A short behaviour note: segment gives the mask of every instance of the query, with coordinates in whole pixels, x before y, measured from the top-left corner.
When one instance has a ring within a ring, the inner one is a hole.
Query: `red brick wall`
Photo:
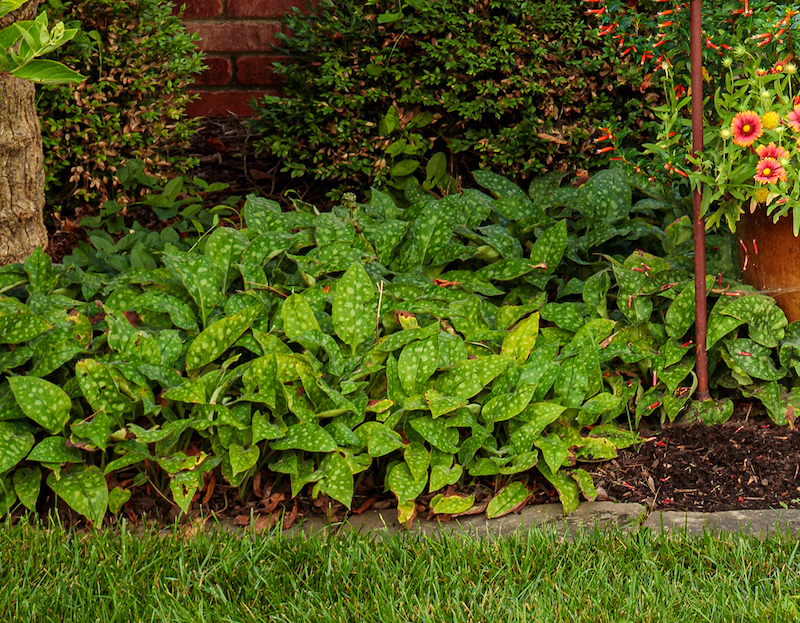
[[[188,30],[199,34],[198,48],[206,54],[205,63],[208,67],[199,78],[193,90],[199,94],[199,98],[188,106],[187,113],[192,116],[226,116],[230,114],[248,116],[254,114],[248,105],[252,98],[268,94],[280,94],[280,76],[274,74],[272,62],[282,59],[271,46],[279,43],[275,36],[282,30],[281,19],[294,5],[306,9],[307,0],[182,0],[174,0],[186,6],[182,21]]]

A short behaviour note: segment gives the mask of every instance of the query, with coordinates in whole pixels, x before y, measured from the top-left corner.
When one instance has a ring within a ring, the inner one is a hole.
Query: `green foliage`
[[[793,417],[797,396],[787,380],[800,364],[800,328],[787,322],[772,300],[748,290],[727,291],[710,282],[712,388],[721,402],[692,406],[693,360],[688,303],[691,284],[690,238],[681,233],[687,221],[658,197],[643,197],[614,169],[579,189],[537,179],[530,194],[495,176],[478,176],[497,196],[473,190],[441,199],[423,198],[403,210],[377,192],[366,205],[348,199],[325,215],[304,204],[282,214],[270,201],[248,196],[241,230],[218,225],[198,238],[181,238],[171,226],[159,233],[135,231],[115,241],[97,234],[57,267],[42,253],[0,270],[0,326],[11,326],[0,338],[0,469],[6,506],[32,506],[42,481],[77,511],[98,525],[107,509],[117,513],[130,489],[109,492],[103,475],[115,474],[117,482],[149,480],[186,512],[205,472],[216,469],[233,486],[243,487],[263,468],[289,479],[294,496],[305,487],[350,506],[358,474],[371,468],[397,497],[400,521],[412,520],[418,495],[484,477],[504,486],[486,511],[493,517],[510,511],[528,497],[524,474],[535,467],[557,489],[566,513],[596,492],[580,461],[607,460],[640,439],[632,430],[644,416],[673,421],[680,414],[720,422],[731,415],[726,392],[735,387],[761,400],[778,423]],[[452,515],[469,510],[472,501],[442,492],[434,507]],[[720,253],[708,258],[710,271],[721,269]],[[449,214],[449,231],[437,225],[442,212]],[[140,243],[150,251],[145,263],[135,251]],[[403,232],[387,244],[388,229]],[[487,208],[476,218],[474,205]]]
[[[57,206],[77,196],[87,199],[110,199],[116,195],[117,183],[114,178],[117,168],[130,158],[142,159],[150,173],[164,172],[173,165],[184,166],[192,163],[174,163],[168,149],[185,141],[197,123],[182,116],[190,97],[185,90],[202,67],[201,57],[193,43],[196,37],[188,34],[172,11],[173,5],[162,0],[91,0],[84,2],[65,2],[50,0],[48,11],[52,18],[63,21],[69,28],[80,29],[76,37],[67,45],[59,49],[55,57],[64,64],[79,71],[87,77],[75,86],[41,89],[37,105],[42,129],[50,206]]]
[[[291,37],[284,37],[284,51],[290,59],[278,69],[286,76],[285,97],[268,97],[257,104],[257,129],[266,133],[259,146],[267,153],[284,158],[284,169],[294,176],[328,180],[342,187],[370,181],[375,185],[403,189],[410,182],[448,195],[478,166],[525,177],[546,169],[585,165],[586,156],[595,150],[590,137],[611,117],[636,128],[646,111],[639,93],[628,85],[626,62],[611,62],[614,53],[597,34],[581,1],[519,0],[514,2],[458,0],[371,1],[364,3],[323,0],[309,16],[296,12],[286,18]]]

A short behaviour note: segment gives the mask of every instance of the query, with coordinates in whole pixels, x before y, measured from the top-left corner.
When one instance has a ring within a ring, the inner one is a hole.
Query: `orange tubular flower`
[[[784,158],[788,158],[789,154],[783,147],[778,146],[773,142],[771,142],[767,145],[759,145],[756,149],[756,153],[761,159],[769,158],[774,159],[779,161]]]
[[[763,133],[763,125],[758,115],[752,111],[745,111],[737,114],[731,122],[731,130],[733,137],[733,142],[740,146],[746,147],[752,145]]]
[[[757,171],[754,179],[762,184],[774,184],[779,180],[786,181],[786,172],[777,160],[773,158],[762,158],[757,165]]]

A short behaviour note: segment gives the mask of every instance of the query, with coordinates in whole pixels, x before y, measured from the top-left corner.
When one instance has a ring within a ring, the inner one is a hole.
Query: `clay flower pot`
[[[793,236],[792,219],[790,216],[781,217],[776,224],[764,209],[758,208],[752,214],[747,208],[739,220],[736,231],[739,242],[739,256],[743,281],[759,290],[764,294],[773,297],[790,322],[800,321],[800,238]]]

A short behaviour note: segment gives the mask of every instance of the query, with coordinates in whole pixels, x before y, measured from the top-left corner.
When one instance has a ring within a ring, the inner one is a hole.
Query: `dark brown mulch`
[[[657,510],[670,510],[711,512],[731,510],[779,508],[800,508],[800,431],[762,421],[733,421],[721,426],[707,426],[700,424],[666,427],[661,434],[649,438],[640,448],[621,451],[618,458],[594,470],[595,481],[605,491],[607,498],[619,501],[643,503]]]

